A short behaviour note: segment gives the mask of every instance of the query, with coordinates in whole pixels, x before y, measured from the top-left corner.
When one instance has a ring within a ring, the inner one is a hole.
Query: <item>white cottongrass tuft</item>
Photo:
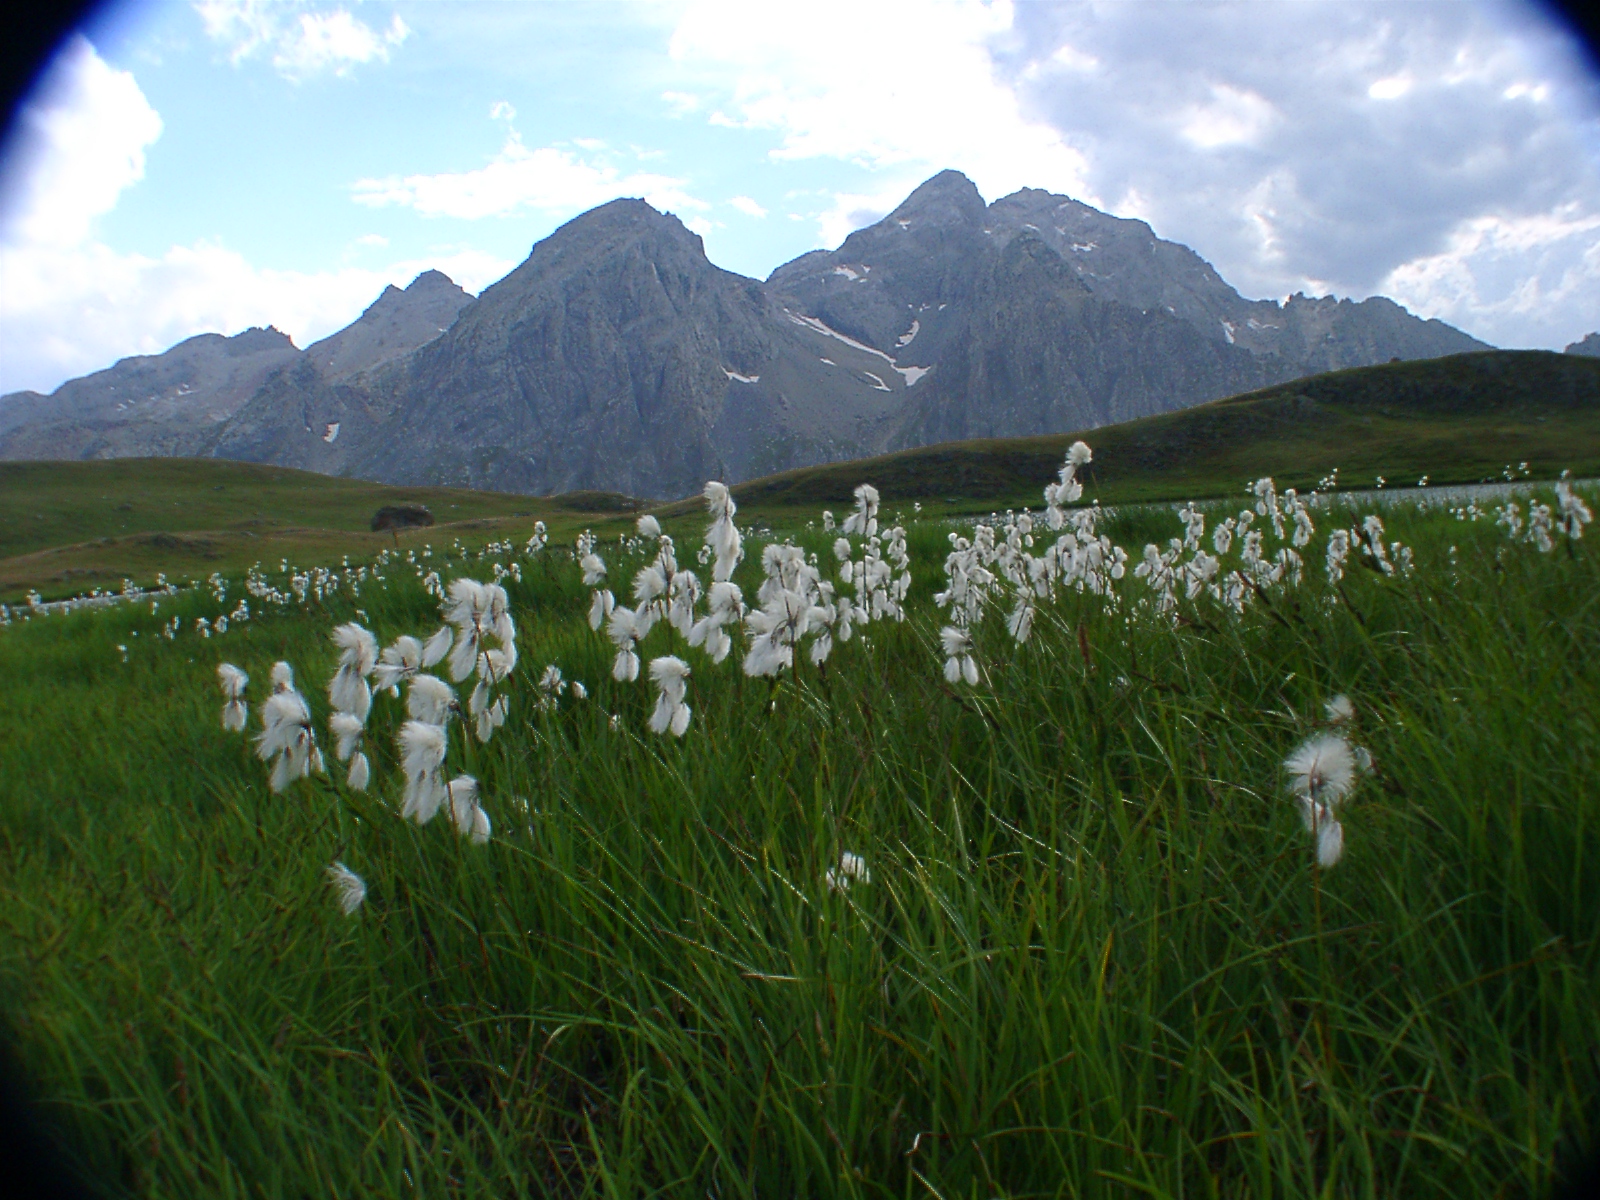
[[[587,699],[588,695],[588,691],[581,681],[573,680],[569,686],[572,697],[578,701],[583,701]]]
[[[445,606],[446,620],[457,629],[454,643],[449,652],[448,661],[451,678],[458,683],[466,680],[478,669],[492,636],[501,651],[511,653],[515,637],[515,627],[509,612],[509,599],[504,589],[498,584],[485,584],[463,577],[451,581]]]
[[[406,778],[401,816],[422,825],[431,821],[447,797],[447,789],[441,774],[447,747],[446,729],[442,726],[411,719],[402,726],[396,738],[402,757],[402,768]]]
[[[684,661],[674,656],[664,656],[653,659],[650,664],[650,674],[659,691],[656,707],[649,721],[649,726],[654,733],[663,734],[669,731],[676,737],[682,737],[691,721],[691,708],[684,702],[690,669]]]
[[[1345,724],[1353,720],[1355,713],[1354,705],[1346,695],[1340,694],[1330,699],[1325,705],[1325,712],[1327,720],[1334,725]]]
[[[346,782],[355,790],[365,790],[369,779],[369,765],[365,754],[358,749],[364,734],[365,722],[361,717],[349,712],[336,711],[329,718],[330,731],[335,739],[334,752],[336,760],[351,763]]]
[[[364,721],[370,709],[371,693],[365,677],[373,674],[379,657],[376,639],[369,631],[354,623],[347,623],[334,628],[331,639],[341,651],[339,665],[328,687],[329,698],[334,707],[343,712],[353,714]]]
[[[942,629],[940,635],[943,649],[946,659],[944,674],[947,681],[953,684],[965,679],[968,685],[976,686],[979,680],[978,666],[972,652],[973,647],[970,633],[966,629],[950,626]]]
[[[1582,498],[1572,490],[1570,482],[1570,471],[1564,471],[1555,486],[1558,499],[1558,527],[1569,539],[1580,539],[1583,535],[1583,527],[1592,521],[1592,514]]]
[[[634,610],[618,606],[611,612],[608,627],[608,635],[618,649],[612,672],[614,679],[620,682],[631,682],[638,678],[640,660],[637,650],[637,644],[642,635],[639,618]]]
[[[1294,751],[1284,763],[1290,777],[1290,787],[1299,807],[1304,826],[1316,839],[1318,864],[1323,868],[1331,868],[1341,859],[1343,848],[1343,829],[1337,818],[1337,806],[1347,797],[1356,782],[1360,759],[1347,740],[1338,734],[1324,734],[1309,739]]]
[[[449,783],[448,790],[451,817],[458,833],[469,838],[472,843],[481,845],[488,841],[491,831],[490,821],[479,801],[479,791],[477,782],[472,776],[458,776]]]
[[[636,531],[640,536],[650,538],[659,538],[661,534],[661,528],[657,519],[653,515],[646,514],[639,517],[636,523]]]
[[[705,545],[715,557],[712,578],[714,582],[728,581],[742,556],[742,537],[733,520],[737,507],[727,486],[721,482],[711,481],[706,483],[703,493],[713,520],[705,535]]]
[[[451,714],[459,709],[457,698],[452,688],[445,682],[432,675],[417,675],[410,682],[407,695],[407,714],[415,720],[434,725],[445,725]]]
[[[687,638],[690,647],[702,647],[715,664],[723,662],[732,648],[732,639],[726,627],[738,623],[744,615],[743,596],[737,585],[727,581],[717,581],[712,584],[708,594],[708,612],[691,625]]]
[[[273,792],[283,792],[294,780],[309,776],[313,770],[321,770],[321,756],[316,746],[308,707],[303,697],[292,690],[275,692],[262,707],[263,732],[257,738],[257,755],[263,761],[272,763],[273,767],[269,782]]]
[[[854,853],[846,851],[842,854],[838,866],[827,870],[824,877],[826,885],[830,891],[844,892],[850,888],[853,883],[870,884],[871,874],[862,857]]]
[[[861,484],[854,490],[856,508],[842,525],[842,532],[847,535],[858,535],[869,539],[877,535],[877,515],[880,503],[880,497],[876,488],[869,484]]]
[[[1336,807],[1353,788],[1357,773],[1356,759],[1349,742],[1338,734],[1325,734],[1308,739],[1285,760],[1285,767],[1290,776],[1290,789],[1296,795],[1330,808]]]
[[[365,901],[367,893],[366,885],[362,878],[340,862],[336,861],[325,869],[325,875],[335,891],[341,911],[347,916],[353,915]]]
[[[1070,446],[1058,476],[1060,482],[1047,485],[1043,492],[1046,503],[1046,522],[1051,530],[1060,530],[1066,523],[1065,506],[1080,500],[1082,493],[1082,483],[1076,477],[1078,470],[1092,461],[1092,449],[1080,439]]]
[[[1341,823],[1330,815],[1318,823],[1317,838],[1317,857],[1319,865],[1325,869],[1334,867],[1341,858],[1343,849],[1343,832]]]
[[[415,676],[423,666],[424,646],[417,638],[403,634],[393,644],[383,650],[373,672],[374,686],[379,689],[397,689],[400,683]],[[447,626],[442,632],[451,633]]]
[[[435,632],[422,647],[420,665],[425,668],[434,666],[449,654],[453,645],[455,632],[449,625],[445,625]]]
[[[271,672],[271,677],[274,693],[285,693],[294,691],[293,670],[289,663],[282,661],[274,662]]]
[[[218,665],[217,671],[221,688],[226,702],[223,708],[221,720],[224,729],[235,732],[243,731],[247,721],[247,704],[242,698],[249,679],[246,673],[232,664],[224,662]]]

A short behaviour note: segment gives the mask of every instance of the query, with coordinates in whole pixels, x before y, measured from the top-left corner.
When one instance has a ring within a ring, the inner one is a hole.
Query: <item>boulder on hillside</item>
[[[371,522],[371,529],[375,532],[432,526],[436,521],[428,507],[420,505],[395,505],[381,507],[374,516]]]

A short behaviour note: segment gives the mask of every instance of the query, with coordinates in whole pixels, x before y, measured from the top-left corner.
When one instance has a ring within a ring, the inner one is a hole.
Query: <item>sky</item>
[[[754,277],[883,216],[920,182],[945,167],[965,171],[989,201],[1028,185],[1066,194],[1191,246],[1247,297],[1384,295],[1499,346],[1559,348],[1600,326],[1600,86],[1577,43],[1541,8],[1523,1],[1117,0],[1063,4],[998,0],[592,3],[126,0],[103,7],[65,46],[0,145],[0,392],[53,387],[130,354],[158,353],[190,335],[274,324],[304,346],[352,321],[384,288],[436,267],[475,293],[502,276],[563,221],[617,196],[641,196],[700,232],[713,263]]]

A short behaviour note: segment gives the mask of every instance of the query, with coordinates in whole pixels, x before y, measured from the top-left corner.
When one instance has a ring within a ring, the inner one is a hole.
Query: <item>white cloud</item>
[[[7,243],[76,244],[88,237],[96,219],[111,211],[123,191],[145,177],[145,150],[161,135],[163,124],[130,72],[111,68],[82,34],[74,34],[52,65],[43,83],[19,114],[16,140],[0,186],[0,237]]]
[[[1069,43],[1064,43],[1052,53],[1049,60],[1051,64],[1063,69],[1078,72],[1089,72],[1099,67],[1101,61],[1093,55],[1085,53]]]
[[[355,17],[346,8],[293,13],[295,6],[276,0],[196,0],[195,6],[208,36],[225,47],[230,61],[237,64],[260,53],[270,53],[273,66],[288,79],[299,80],[328,70],[343,76],[355,65],[388,60],[390,51],[404,42],[411,31],[396,13],[382,32]]]
[[[203,332],[236,332],[251,325],[276,324],[303,345],[350,322],[391,282],[403,286],[424,269],[436,266],[473,291],[483,287],[515,265],[472,250],[454,249],[423,260],[399,260],[379,269],[347,267],[314,273],[257,268],[237,253],[211,241],[173,247],[160,256],[120,253],[95,238],[96,220],[113,210],[121,193],[144,178],[146,149],[161,133],[163,123],[130,73],[111,68],[84,37],[71,38],[20,115],[16,140],[6,163],[0,231],[0,393],[27,388],[50,390],[67,378],[105,367],[121,356],[163,351],[179,340]],[[356,238],[358,247],[380,248],[388,243],[378,234]]]
[[[1014,12],[1007,0],[873,3],[833,0],[810,6],[801,21],[789,9],[734,0],[690,0],[670,39],[669,54],[701,82],[700,93],[715,96],[711,124],[775,132],[779,142],[770,154],[775,160],[838,159],[888,173],[884,185],[900,195],[942,167],[964,170],[986,195],[997,196],[1024,186],[1043,186],[1084,195],[1087,189],[1083,156],[1058,131],[1024,114],[1012,89],[995,76],[990,43],[1011,33]],[[831,240],[851,198],[840,196],[818,230]],[[855,48],[876,47],[870,55]]]
[[[389,283],[403,287],[424,269],[437,268],[474,293],[504,275],[515,263],[469,249],[446,250],[425,258],[396,260],[377,270],[350,266],[315,273],[258,268],[237,252],[215,243],[201,242],[188,246],[174,246],[158,258],[117,252],[97,242],[71,248],[45,245],[0,249],[0,272],[7,283],[0,295],[0,393],[27,388],[48,392],[63,380],[105,367],[126,355],[159,353],[187,337],[204,332],[234,333],[254,325],[277,325],[303,347],[353,321]]]
[[[1372,83],[1366,91],[1370,98],[1381,100],[1391,100],[1400,98],[1412,89],[1413,82],[1408,76],[1399,75],[1382,78]]]
[[[1600,214],[1570,204],[1554,212],[1522,217],[1487,215],[1465,219],[1450,234],[1442,252],[1418,257],[1397,267],[1383,280],[1382,291],[1415,311],[1467,327],[1495,344],[1557,347],[1600,325]]]
[[[1272,105],[1256,93],[1224,84],[1213,84],[1208,102],[1189,107],[1182,119],[1181,132],[1185,139],[1200,149],[1213,149],[1225,146],[1254,144],[1259,141],[1276,120],[1277,115]]]
[[[740,212],[757,219],[763,219],[768,215],[768,211],[751,197],[740,195],[730,199],[729,204]]]
[[[677,210],[704,210],[709,206],[684,191],[684,180],[648,173],[624,174],[592,152],[588,158],[558,147],[526,148],[513,128],[499,154],[489,164],[476,170],[358,180],[353,186],[353,200],[369,207],[404,206],[425,215],[473,219],[530,212],[569,216],[622,195],[639,195],[658,208]]]
[[[1084,157],[1085,201],[1103,195],[1114,212],[1147,220],[1159,235],[1192,246],[1246,295],[1280,297],[1298,290],[1362,297],[1386,291],[1424,316],[1439,316],[1494,344],[1562,346],[1594,323],[1593,240],[1584,223],[1600,214],[1600,94],[1575,45],[1534,6],[1515,0],[1478,4],[1399,5],[1348,0],[1340,4],[1019,4],[1009,39],[992,43],[996,75],[1014,88],[1026,119],[1048,124]],[[1093,71],[1063,70],[1062,47],[1067,60],[1094,59]]]
[[[818,231],[818,244],[827,247],[836,247],[852,232],[880,220],[901,203],[921,179],[903,179],[872,193],[837,193],[832,198],[833,204],[816,216]]]

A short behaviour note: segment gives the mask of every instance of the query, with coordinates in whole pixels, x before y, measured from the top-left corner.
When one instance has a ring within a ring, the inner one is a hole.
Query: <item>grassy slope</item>
[[[0,463],[0,509],[10,517],[0,524],[0,599],[15,599],[32,586],[51,596],[117,585],[124,576],[148,583],[159,570],[176,576],[239,572],[255,561],[336,562],[342,554],[370,556],[396,539],[369,531],[371,516],[384,504],[428,505],[440,525],[397,535],[399,544],[447,544],[456,536],[473,545],[498,537],[527,538],[533,520],[541,517],[562,533],[570,526],[599,523],[630,501],[591,492],[550,499],[441,487],[397,487],[282,468],[207,459],[120,459],[90,462]]]
[[[743,508],[754,513],[849,503],[854,485],[870,480],[890,506],[918,501],[946,512],[1040,505],[1041,482],[1051,479],[1070,443],[1081,435],[1096,452],[1089,478],[1093,492],[1107,503],[1164,499],[1198,499],[1238,493],[1244,481],[1271,472],[1281,486],[1310,487],[1336,467],[1343,487],[1367,487],[1381,474],[1393,484],[1413,484],[1424,474],[1437,484],[1498,478],[1503,465],[1527,461],[1535,477],[1551,478],[1566,468],[1583,477],[1600,473],[1600,360],[1543,352],[1497,351],[1355,369],[1322,375],[1152,418],[1070,434],[951,443],[859,461],[800,469],[739,485],[734,490]]]
[[[381,639],[435,628],[438,610],[409,577],[198,638],[192,618],[228,609],[203,591],[147,608],[37,620],[0,632],[1,708],[0,787],[0,991],[26,1058],[81,1166],[111,1194],[170,1197],[472,1195],[1461,1197],[1543,1195],[1559,1156],[1594,1133],[1600,802],[1597,744],[1600,559],[1590,541],[1542,557],[1492,526],[1392,512],[1390,532],[1418,549],[1418,576],[1392,582],[1356,569],[1331,611],[1317,562],[1300,596],[1235,620],[1206,608],[1182,627],[1124,619],[1068,595],[1015,650],[994,617],[978,636],[990,680],[976,691],[943,685],[929,600],[945,545],[935,522],[912,527],[917,616],[839,647],[827,671],[772,690],[691,653],[694,724],[681,744],[645,732],[649,687],[615,684],[570,560],[510,585],[522,641],[510,722],[489,746],[450,752],[481,779],[498,838],[481,851],[462,846],[441,820],[421,830],[395,820],[397,702],[380,696],[372,720],[376,789],[363,796],[324,776],[273,797],[246,741],[217,727],[216,661],[245,665],[258,704],[271,660],[291,658],[321,724],[332,627],[362,607]],[[1334,691],[1350,691],[1379,770],[1348,807],[1346,860],[1318,876],[1279,767]],[[357,919],[337,914],[320,872],[335,857],[366,875],[372,895]],[[539,712],[533,684],[549,661],[590,685],[592,701]],[[842,848],[866,855],[874,881],[842,898],[820,884]],[[186,618],[176,643],[156,635],[173,612]],[[660,625],[645,655],[678,650]],[[608,554],[619,591],[632,566]]]

